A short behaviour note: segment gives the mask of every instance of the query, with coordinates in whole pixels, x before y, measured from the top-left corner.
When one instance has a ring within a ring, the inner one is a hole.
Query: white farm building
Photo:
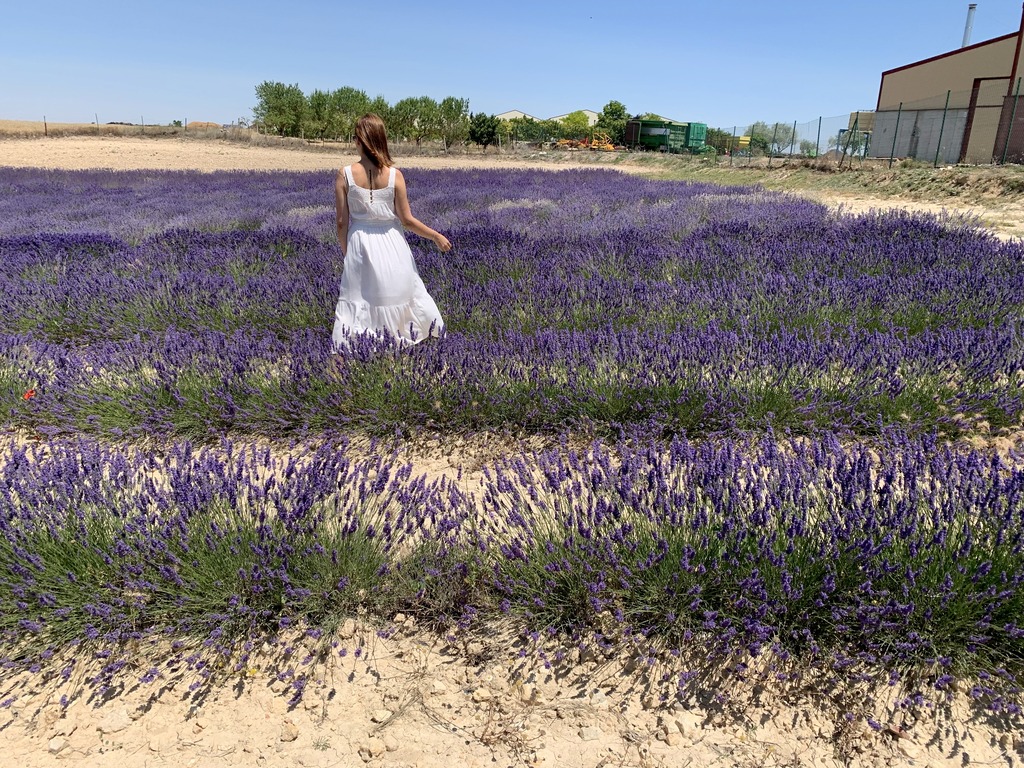
[[[519,118],[526,118],[541,122],[546,118],[540,118],[522,111],[513,109],[496,115],[498,119],[509,120]],[[595,125],[600,115],[596,111],[588,109],[581,110],[587,117],[589,126]],[[559,115],[545,119],[550,120],[559,121],[567,117],[569,113]]]

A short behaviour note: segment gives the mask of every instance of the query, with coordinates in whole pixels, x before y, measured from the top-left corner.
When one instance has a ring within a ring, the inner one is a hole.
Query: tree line
[[[265,81],[256,86],[257,105],[253,108],[254,126],[269,134],[310,139],[352,141],[354,134],[355,124],[359,117],[369,112],[377,113],[384,119],[393,138],[414,140],[418,144],[425,139],[441,140],[446,147],[468,138],[471,118],[468,99],[449,96],[439,102],[428,96],[405,98],[391,105],[383,96],[370,97],[365,91],[346,86],[332,91],[315,90],[306,95],[297,84],[289,85],[279,82]]]
[[[256,86],[257,105],[253,108],[254,126],[268,134],[319,140],[352,141],[356,120],[368,112],[374,112],[384,119],[391,140],[426,141],[440,141],[445,149],[460,143],[470,142],[483,146],[519,142],[536,144],[565,139],[579,140],[593,136],[596,131],[605,134],[614,146],[626,143],[626,125],[631,116],[622,102],[614,100],[605,105],[593,126],[583,110],[573,112],[557,120],[537,120],[527,116],[503,121],[492,114],[470,112],[468,99],[450,96],[438,101],[428,96],[408,97],[391,104],[381,94],[371,98],[365,91],[346,86],[332,91],[315,90],[306,95],[297,84],[265,81]],[[782,154],[792,151],[811,157],[819,150],[814,141],[796,140],[792,124],[759,122],[746,127],[744,149],[756,154]],[[738,149],[737,141],[731,132],[709,127],[705,143],[722,154]],[[864,135],[855,133],[828,138],[827,149],[842,147],[848,151],[859,152],[865,140]],[[631,118],[664,119],[651,113],[643,113]]]
[[[347,86],[331,91],[315,90],[307,95],[297,84],[288,85],[280,82],[265,81],[256,86],[257,105],[253,108],[254,127],[272,135],[320,140],[352,141],[356,120],[368,112],[374,112],[384,119],[391,140],[412,140],[418,145],[424,141],[440,141],[446,150],[453,145],[469,141],[486,147],[502,140],[535,143],[565,138],[582,139],[598,130],[608,134],[614,144],[622,144],[625,139],[625,126],[629,117],[623,104],[616,101],[609,102],[602,111],[595,126],[591,126],[586,113],[578,110],[559,120],[537,120],[528,117],[502,120],[491,114],[469,112],[469,99],[451,96],[438,101],[428,96],[404,98],[392,104],[381,94],[371,98],[365,91]]]

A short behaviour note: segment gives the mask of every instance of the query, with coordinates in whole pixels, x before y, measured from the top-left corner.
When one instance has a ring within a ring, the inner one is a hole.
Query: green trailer
[[[704,150],[708,125],[701,123],[684,123],[666,120],[646,119],[634,119],[628,121],[626,127],[626,144],[632,148],[677,153],[699,153]]]
[[[688,150],[695,153],[703,152],[707,147],[706,143],[707,133],[707,124],[692,122],[688,124],[687,147]]]

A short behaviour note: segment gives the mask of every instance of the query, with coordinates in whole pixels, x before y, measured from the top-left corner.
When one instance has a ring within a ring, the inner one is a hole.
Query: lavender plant
[[[245,665],[250,646],[294,626],[324,638],[359,607],[383,623],[401,609],[435,625],[515,616],[526,634],[554,632],[566,637],[638,638],[658,655],[706,647],[709,662],[742,654],[830,669],[842,680],[851,665],[896,675],[930,669],[932,696],[964,676],[981,674],[1003,681],[982,691],[1007,709],[1020,705],[1017,684],[1024,659],[1024,473],[980,452],[941,449],[932,442],[893,434],[871,449],[834,440],[796,441],[769,435],[749,441],[563,447],[503,458],[470,494],[445,481],[428,483],[391,458],[352,459],[347,445],[331,442],[277,457],[265,449],[175,444],[162,456],[78,440],[14,449],[0,471],[0,644],[8,672],[38,665],[68,644],[110,660],[110,681],[133,644],[166,638],[172,645],[162,664],[208,666],[215,658]]]
[[[381,434],[420,428],[451,430],[507,428],[554,433],[570,427],[610,436],[641,423],[665,435],[776,428],[809,433],[838,429],[868,435],[890,426],[957,437],[982,421],[990,429],[1011,428],[1020,421],[1021,244],[998,242],[976,230],[900,213],[837,219],[816,203],[750,189],[723,191],[710,185],[656,183],[611,172],[408,172],[419,205],[452,236],[456,251],[445,256],[413,242],[420,268],[447,318],[445,342],[402,352],[365,338],[341,378],[328,377],[328,337],[341,262],[333,236],[327,174],[60,174],[6,169],[0,183],[22,193],[4,198],[7,216],[0,228],[3,404],[19,429],[114,436],[159,433],[208,440],[227,434],[306,434],[335,426]],[[144,235],[123,230],[132,215],[145,218]]]
[[[8,431],[51,438],[37,447],[11,447],[0,462],[0,676],[53,663],[69,645],[101,664],[100,687],[133,670],[129,651],[143,641],[166,651],[146,679],[189,665],[203,675],[243,667],[256,644],[294,630],[322,639],[358,608],[382,620],[402,609],[437,627],[511,615],[527,635],[637,642],[653,655],[682,655],[699,643],[713,659],[760,655],[852,676],[869,667],[885,677],[929,669],[926,683],[941,692],[958,676],[973,675],[990,705],[1018,710],[1024,627],[1024,525],[1020,468],[995,456],[948,445],[945,439],[1020,428],[1022,247],[934,218],[892,213],[841,219],[809,201],[747,189],[653,182],[610,172],[407,172],[419,210],[451,236],[456,248],[444,257],[413,239],[417,262],[448,323],[445,338],[406,350],[372,336],[356,338],[342,366],[333,357],[329,334],[341,259],[334,237],[329,174],[62,173],[0,168],[0,394]],[[591,447],[506,456],[471,493],[448,482],[429,483],[386,455],[356,460],[341,433],[384,435],[424,430],[453,433],[493,430],[597,436]],[[240,445],[262,435],[297,443],[282,454]],[[159,450],[109,446],[143,436]]]

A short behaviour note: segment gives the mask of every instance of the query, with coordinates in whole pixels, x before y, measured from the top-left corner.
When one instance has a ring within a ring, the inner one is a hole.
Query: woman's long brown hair
[[[362,145],[370,160],[379,168],[392,166],[393,162],[389,152],[385,124],[379,116],[373,113],[368,113],[358,119],[355,126],[355,138]]]

